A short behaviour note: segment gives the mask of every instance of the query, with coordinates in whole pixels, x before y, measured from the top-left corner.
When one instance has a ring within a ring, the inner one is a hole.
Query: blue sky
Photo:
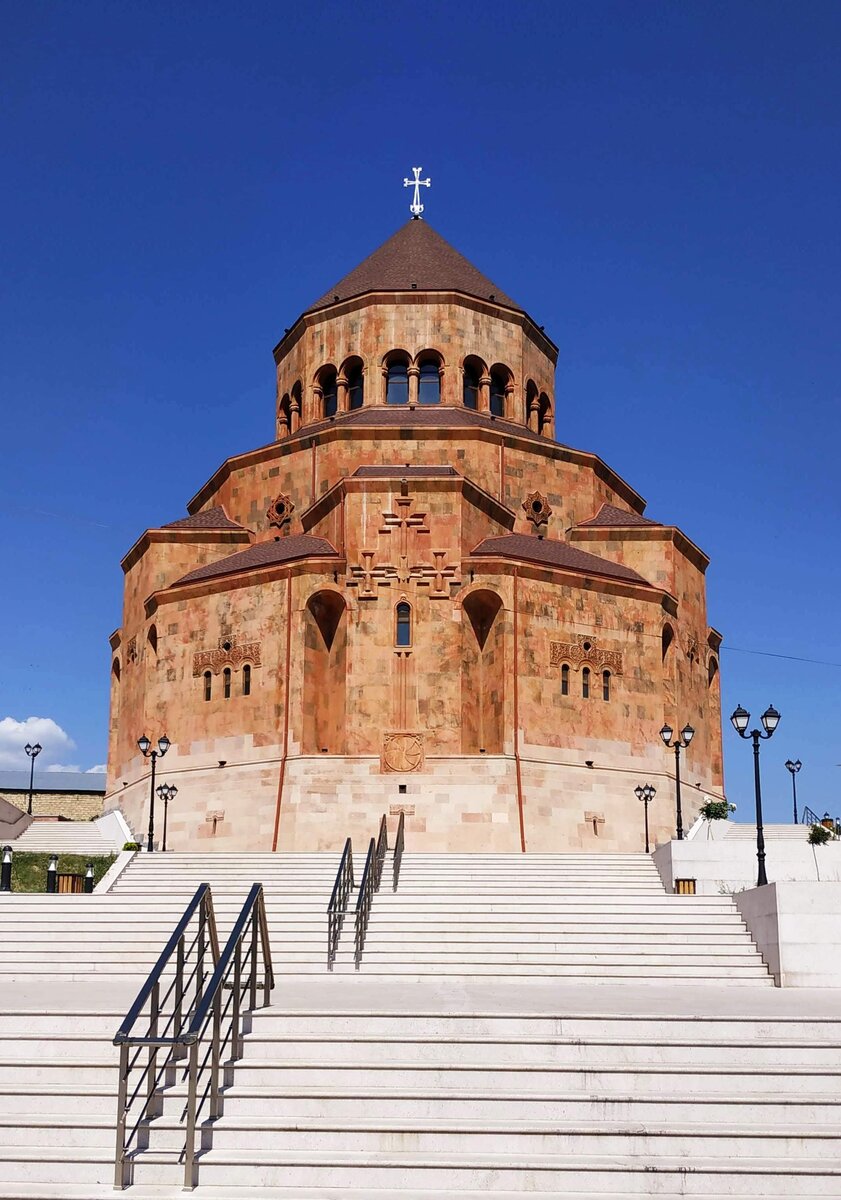
[[[784,819],[790,810],[786,757],[801,757],[800,796],[815,809],[838,811],[841,650],[838,619],[841,243],[838,237],[841,7],[828,3],[435,3],[72,3],[3,2],[0,53],[0,388],[4,454],[0,485],[3,655],[0,676],[0,766],[14,765],[35,717],[56,723],[42,762],[94,767],[106,757],[108,635],[120,621],[121,556],[145,527],[183,516],[187,500],[225,457],[272,439],[273,344],[304,307],[391,233],[409,213],[401,178],[417,163],[434,179],[426,214],[433,226],[526,307],[559,345],[557,438],[598,452],[648,498],[648,515],[680,525],[713,559],[708,576],[710,620],[726,634],[722,666],[725,709],[779,707],[784,719],[763,755],[767,815]],[[753,806],[750,751],[727,726],[725,740],[728,789],[744,820]]]

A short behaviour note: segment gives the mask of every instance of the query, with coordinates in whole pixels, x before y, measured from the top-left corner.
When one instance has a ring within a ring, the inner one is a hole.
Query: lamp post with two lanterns
[[[147,852],[153,852],[155,789],[155,782],[156,764],[158,757],[163,757],[170,747],[171,742],[165,735],[158,739],[157,748],[152,749],[151,740],[144,734],[138,739],[137,744],[144,758],[151,758],[150,812],[148,832]]]
[[[793,793],[793,817],[795,826],[798,822],[797,798],[796,787],[796,776],[803,765],[799,759],[794,761],[790,760],[786,760],[785,767],[791,774]]]
[[[33,745],[27,743],[24,749],[31,762],[27,813],[32,816],[33,806],[33,793],[34,771],[35,760],[42,750],[42,746],[37,743]]]
[[[650,850],[649,841],[648,805],[656,794],[656,788],[648,783],[644,785],[640,785],[635,788],[635,795],[644,805],[645,850],[648,854]]]
[[[771,705],[760,717],[765,732],[755,729],[747,732],[750,721],[750,714],[740,704],[729,718],[740,738],[753,740],[756,820],[757,870],[757,886],[767,885],[767,878],[765,866],[765,847],[761,800],[760,765],[759,761],[760,741],[769,739],[775,731],[782,715]]]
[[[161,784],[157,789],[157,794],[163,803],[164,807],[164,811],[163,832],[161,848],[162,852],[166,851],[168,803],[176,797],[178,790],[177,785]]]
[[[683,840],[683,826],[681,800],[680,760],[680,751],[688,747],[695,733],[694,728],[687,724],[681,731],[679,736],[675,737],[672,728],[666,723],[660,731],[660,736],[667,749],[674,749],[675,757],[675,788],[676,810],[676,832],[677,840]]]

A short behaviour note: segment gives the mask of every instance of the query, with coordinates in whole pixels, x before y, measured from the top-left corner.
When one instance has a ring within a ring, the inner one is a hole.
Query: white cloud
[[[54,763],[47,765],[44,769],[45,773],[62,773],[66,772],[73,773],[78,773],[82,770],[78,764],[73,764]]]
[[[42,752],[38,757],[36,771],[38,767],[49,770],[51,765],[58,770],[79,769],[60,766],[57,760],[76,748],[73,739],[51,718],[30,716],[22,721],[9,717],[0,718],[0,768],[26,770],[29,766],[29,760],[24,750],[25,745],[39,743],[42,747]]]
[[[87,769],[85,773],[92,774],[106,774],[107,770],[106,764],[99,764]]]

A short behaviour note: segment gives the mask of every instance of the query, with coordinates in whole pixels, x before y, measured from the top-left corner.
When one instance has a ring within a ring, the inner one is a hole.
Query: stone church
[[[679,528],[645,515],[642,496],[593,452],[566,446],[554,382],[558,349],[526,311],[419,218],[414,218],[301,314],[276,345],[276,439],[224,462],[186,505],[188,515],[144,532],[124,558],[124,623],[111,637],[111,707],[106,808],[120,807],[139,837],[145,835],[150,805],[149,763],[136,747],[139,735],[168,736],[173,745],[157,765],[157,781],[178,786],[167,815],[169,849],[338,850],[350,834],[362,849],[381,815],[405,811],[407,846],[429,851],[637,851],[643,846],[643,813],[633,789],[646,781],[658,789],[649,813],[653,843],[674,835],[674,758],[658,736],[663,723],[697,732],[682,761],[684,821],[690,821],[705,795],[722,796],[718,634],[706,621],[705,555]]]

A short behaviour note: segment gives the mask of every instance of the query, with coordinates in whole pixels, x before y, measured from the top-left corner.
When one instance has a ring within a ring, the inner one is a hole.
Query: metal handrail
[[[841,828],[841,821],[826,814],[822,817],[817,814],[809,806],[804,806],[801,816],[801,823],[812,825],[823,825],[825,820],[831,820],[833,830],[837,837]]]
[[[347,909],[349,897],[354,885],[352,846],[351,838],[347,837],[327,910],[328,932],[328,947],[327,962],[328,970],[332,970]]]
[[[370,841],[364,869],[360,884],[355,913],[355,948],[354,957],[355,967],[358,971],[361,962],[375,889],[375,884],[377,855],[376,850],[376,840],[372,837]]]
[[[388,848],[387,821],[384,813],[380,823],[376,847],[376,866],[374,884],[374,890],[379,891],[384,863]]]
[[[231,1064],[242,1056],[241,1020],[243,1011],[257,1010],[259,961],[258,944],[262,952],[262,1005],[268,1006],[274,978],[263,885],[254,883],[183,1037],[183,1042],[189,1051],[189,1063],[186,1073],[188,1084],[184,1162],[184,1189],[193,1189],[198,1183],[196,1156],[196,1126],[204,1104],[209,1100],[208,1120],[216,1120],[222,1113],[221,1084],[224,1052],[229,1048],[226,1064]],[[210,1026],[210,1045],[202,1057],[201,1049]],[[199,1089],[209,1063],[210,1075],[200,1096]],[[223,1004],[225,991],[229,994]]]
[[[393,892],[397,891],[404,847],[404,826],[405,814],[402,809],[400,812],[393,854]]]
[[[205,959],[209,951],[214,969],[219,960],[218,938],[210,884],[202,883],[196,891],[112,1040],[120,1047],[115,1164],[115,1187],[122,1189],[128,1185],[131,1172],[130,1153],[147,1145],[149,1122],[162,1112],[161,1088],[164,1081],[172,1082],[175,1062],[185,1054],[184,1031],[201,1001],[206,975]],[[162,984],[174,956],[174,976],[162,996]],[[132,1032],[148,1005],[148,1020],[140,1034]],[[186,934],[197,917],[197,931],[188,946]],[[130,1094],[129,1087],[134,1070],[139,1068],[140,1076]],[[167,1050],[162,1066],[158,1067],[158,1050]],[[138,1067],[144,1048],[148,1051],[145,1066]],[[138,1115],[130,1126],[136,1103],[141,1099]]]

